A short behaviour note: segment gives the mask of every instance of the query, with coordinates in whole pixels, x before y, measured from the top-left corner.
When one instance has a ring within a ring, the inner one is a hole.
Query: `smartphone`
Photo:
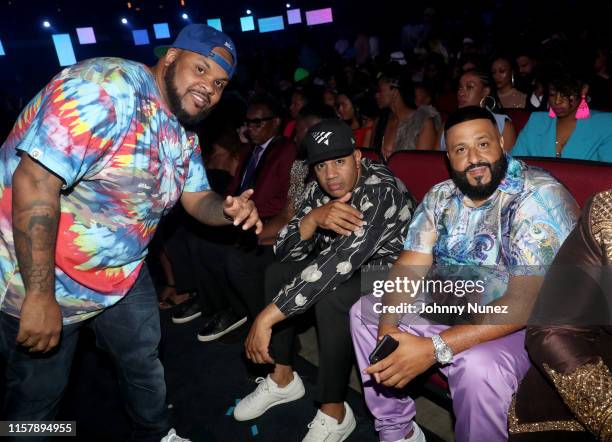
[[[375,348],[369,356],[369,360],[370,364],[374,364],[385,358],[391,354],[398,346],[399,342],[390,336],[388,335],[384,335]]]

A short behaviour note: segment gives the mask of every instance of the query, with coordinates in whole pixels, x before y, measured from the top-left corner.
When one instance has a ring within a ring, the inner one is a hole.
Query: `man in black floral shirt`
[[[356,149],[351,129],[340,120],[324,120],[310,129],[305,139],[309,162],[314,168],[317,180],[307,187],[304,202],[288,225],[281,230],[275,246],[278,263],[273,264],[266,273],[266,294],[268,305],[256,318],[245,344],[247,357],[254,362],[274,364],[274,371],[266,378],[261,380],[256,390],[244,398],[235,408],[234,417],[240,421],[257,418],[272,406],[298,399],[304,395],[304,386],[298,374],[293,371],[293,345],[295,337],[292,316],[314,308],[318,328],[320,353],[318,389],[321,407],[310,426],[305,441],[344,441],[355,427],[355,418],[349,406],[344,401],[347,392],[349,375],[353,359],[348,317],[349,308],[360,297],[360,273],[363,266],[378,266],[391,264],[400,253],[414,206],[412,198],[402,183],[384,166],[363,158]],[[273,332],[271,327],[281,322]]]

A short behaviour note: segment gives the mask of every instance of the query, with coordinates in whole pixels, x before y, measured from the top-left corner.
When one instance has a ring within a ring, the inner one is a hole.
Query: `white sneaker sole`
[[[244,317],[221,332],[212,335],[208,335],[204,336],[199,334],[197,335],[197,339],[202,342],[209,342],[215,340],[232,331],[243,325],[247,321],[247,317]]]
[[[185,317],[178,318],[174,317],[172,317],[172,322],[176,324],[181,324],[189,322],[201,316],[202,314],[203,313],[199,312],[192,315]]]
[[[305,395],[305,389],[303,388],[298,394],[298,395],[282,399],[277,401],[270,404],[258,414],[249,416],[248,417],[238,418],[235,413],[233,415],[236,421],[246,421],[258,418],[267,412],[272,407],[286,403],[292,402],[301,398]]]

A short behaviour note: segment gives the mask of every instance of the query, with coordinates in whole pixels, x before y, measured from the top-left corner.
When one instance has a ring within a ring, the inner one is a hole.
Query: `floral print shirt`
[[[293,219],[280,232],[275,245],[275,255],[282,261],[300,261],[306,259],[312,259],[308,266],[288,284],[281,289],[274,302],[283,313],[288,316],[306,311],[322,296],[327,296],[364,266],[387,266],[396,260],[403,248],[403,243],[414,208],[413,198],[400,180],[396,178],[386,166],[372,162],[368,159],[362,159],[362,174],[353,192],[349,203],[363,213],[364,226],[349,236],[343,236],[328,230],[318,229],[309,240],[302,241],[299,229],[301,219],[314,208],[322,206],[331,200],[315,180],[307,186],[304,200]]]

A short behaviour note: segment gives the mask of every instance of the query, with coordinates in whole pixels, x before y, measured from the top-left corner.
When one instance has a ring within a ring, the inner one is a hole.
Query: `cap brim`
[[[154,53],[157,58],[162,58],[166,53],[171,46],[170,45],[166,45],[164,46],[159,46],[154,49]]]

